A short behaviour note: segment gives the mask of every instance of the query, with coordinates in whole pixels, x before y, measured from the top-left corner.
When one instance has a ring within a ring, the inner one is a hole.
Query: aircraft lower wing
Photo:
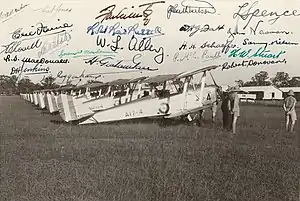
[[[82,115],[78,116],[75,120],[74,118],[72,121],[69,122],[76,122],[81,120],[90,118],[91,117],[96,113],[92,112],[90,113],[89,113]]]
[[[187,115],[191,113],[192,113],[202,110],[210,108],[212,108],[213,104],[209,104],[207,105],[201,106],[196,108],[183,110],[179,112],[170,114],[170,115],[163,117],[166,118],[174,118]]]

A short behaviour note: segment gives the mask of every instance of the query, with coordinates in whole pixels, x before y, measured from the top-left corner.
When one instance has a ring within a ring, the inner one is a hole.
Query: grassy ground
[[[74,126],[49,122],[59,118],[42,112],[17,97],[0,97],[1,176],[0,195],[0,200],[25,201],[63,200],[90,201],[172,201],[267,201],[298,201],[300,196],[300,144],[300,128],[299,121],[296,127],[298,134],[290,134],[283,132],[284,123],[281,108],[258,106],[242,106],[241,117],[238,123],[239,133],[235,136],[220,129],[221,125],[220,116],[216,126],[207,124],[202,128],[183,125],[160,127],[157,123],[150,122],[109,125]]]

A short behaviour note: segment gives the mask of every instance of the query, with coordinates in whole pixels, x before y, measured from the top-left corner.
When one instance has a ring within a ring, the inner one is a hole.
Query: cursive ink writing
[[[195,0],[185,0],[181,2],[181,7],[180,9],[178,4],[173,5],[169,5],[169,6],[167,9],[167,19],[171,19],[170,18],[173,13],[178,14],[212,14],[216,13],[216,10],[214,6],[208,2],[207,1]]]
[[[53,63],[51,64],[59,63],[61,64],[66,63],[64,64],[69,63],[69,60],[67,59],[56,59],[50,60],[45,58],[35,59],[27,57],[24,57],[21,61],[24,63],[31,63],[46,64]],[[11,55],[8,54],[5,58],[4,56],[4,61],[8,62],[13,61],[11,62],[16,62],[20,60],[18,57],[18,55],[15,55],[12,59]]]
[[[62,83],[69,83],[75,81],[82,81],[82,79],[90,78],[96,80],[101,77],[102,77],[102,74],[100,73],[94,73],[86,74],[85,72],[86,70],[84,69],[79,75],[65,74],[62,70],[57,73],[56,76],[53,77],[56,79],[62,79],[61,82]],[[41,80],[45,80],[46,77],[44,76],[45,77]]]
[[[243,35],[247,34],[243,32],[239,32],[238,28],[237,24],[232,32],[232,28],[229,28],[227,32],[228,35],[227,42],[230,41],[234,41],[236,35]]]
[[[263,35],[276,34],[284,34],[289,35],[287,34],[292,34],[292,32],[286,31],[265,31],[261,30],[260,29],[259,34]]]
[[[249,40],[251,39],[247,38],[245,39],[244,40],[242,44],[245,45],[256,45],[260,44],[265,46],[263,47],[267,48],[268,45],[299,45],[299,43],[293,42],[288,42],[284,40],[283,40],[280,38],[271,42],[267,43],[269,42],[254,42]]]
[[[263,20],[259,20],[255,26],[254,27],[254,28],[250,26],[250,34],[256,35],[258,29],[260,25],[260,24],[264,22]]]
[[[67,59],[55,59],[51,60],[43,58],[37,59],[29,58],[24,57],[22,60],[22,62],[27,63],[34,63],[45,64],[43,63],[47,64],[49,63],[56,64],[65,64],[69,63],[69,60]]]
[[[210,27],[210,25],[208,24],[206,24],[201,27],[201,25],[190,25],[184,24],[179,30],[179,31],[190,32],[192,32],[189,35],[190,37],[194,35],[195,33],[200,32],[206,32],[211,31],[209,32],[219,31],[223,29],[224,29],[225,24],[223,25],[218,25],[218,26],[214,28]]]
[[[61,12],[71,12],[72,10],[72,8],[65,8],[64,9],[63,4],[59,4],[61,5],[55,5],[51,6],[47,5],[46,7],[38,8],[39,9],[34,9],[34,11],[39,11],[43,13],[52,14],[53,14],[53,15],[58,13]]]
[[[282,60],[266,60],[262,61],[248,60],[243,60],[243,61],[239,63],[233,62],[230,63],[226,62],[222,64],[222,71],[238,67],[250,67],[254,66],[269,65],[279,64],[281,63],[285,64],[288,62],[284,59]]]
[[[248,3],[244,3],[244,4],[239,6],[239,11],[233,14],[233,19],[238,18],[238,17],[245,21],[246,21],[246,23],[243,29],[246,29],[251,22],[253,18],[264,17],[271,17],[271,19],[269,19],[269,23],[270,21],[272,25],[273,24],[279,19],[282,17],[291,17],[300,16],[300,14],[296,13],[299,11],[295,10],[291,11],[290,10],[286,10],[280,13],[272,11],[256,9],[254,11],[252,10],[258,3],[258,1],[256,1],[251,4],[251,5]]]
[[[131,51],[136,51],[141,52],[148,51],[157,53],[158,54],[154,57],[154,61],[159,64],[162,64],[164,60],[164,49],[162,46],[157,49],[155,48],[154,47],[152,43],[152,38],[144,38],[140,40],[133,35],[130,40],[128,44],[128,50]]]
[[[292,32],[284,31],[273,31],[275,30],[269,31],[264,31],[260,29],[260,30],[258,29],[260,24],[263,23],[263,20],[259,20],[257,24],[256,24],[253,29],[250,25],[250,34],[256,35],[257,33],[261,35],[264,34],[284,34],[289,35],[287,34],[292,34]]]
[[[137,54],[132,58],[131,63],[133,64],[123,64],[124,60],[114,61],[112,60],[115,58],[111,57],[107,57],[101,58],[97,56],[90,58],[88,58],[84,59],[85,63],[91,65],[96,64],[102,67],[114,68],[129,69],[144,70],[151,71],[155,71],[159,69],[155,68],[152,68],[148,66],[141,66],[141,62],[139,61],[138,61],[142,56],[141,54]]]
[[[1,46],[5,48],[0,52],[1,55],[4,51],[5,54],[10,54],[16,52],[21,52],[25,51],[39,48],[42,44],[42,40],[41,42],[40,39],[37,39],[37,40],[31,43],[31,45],[21,46],[23,41],[14,41],[7,45],[3,45]]]
[[[17,55],[16,55],[12,58],[10,54],[7,55],[3,58],[5,62],[15,62],[19,61],[19,59]]]
[[[51,53],[57,48],[62,46],[63,44],[68,45],[68,43],[71,39],[72,38],[70,32],[64,31],[64,32],[56,34],[52,39],[53,40],[48,41],[43,43],[43,45],[38,53],[38,57],[42,57],[41,56],[46,54],[51,51],[52,51]]]
[[[21,4],[18,8],[12,9],[9,11],[1,11],[0,14],[0,20],[2,20],[2,23],[6,21],[20,13],[24,11],[25,8],[29,6],[29,4]]]
[[[99,45],[102,49],[103,48],[107,46],[110,46],[110,48],[113,52],[117,53],[119,49],[123,49],[124,48],[119,46],[121,45],[119,45],[121,40],[122,39],[120,35],[117,35],[116,39],[111,41],[113,42],[109,44],[106,42],[106,38],[101,38],[99,34],[97,37],[96,43],[98,47]]]
[[[282,55],[286,53],[286,51],[281,51],[278,53],[271,53],[270,50],[267,50],[266,47],[261,47],[251,55],[250,53],[254,52],[251,50],[253,49],[243,50],[241,48],[235,49],[231,51],[228,57],[233,57],[246,58],[244,57],[251,58],[255,57],[262,58],[270,58],[277,59]],[[252,56],[249,56],[250,55]]]
[[[25,62],[22,62],[22,65],[18,67],[12,67],[10,73],[10,75],[15,75],[17,74],[20,78],[23,73],[26,75],[42,74],[46,74],[50,72],[50,68],[48,67],[43,67],[43,65],[39,64],[37,64],[33,67],[25,67]]]
[[[254,42],[250,41],[250,39],[249,38],[245,38],[242,44],[245,45],[264,45],[265,49],[268,45],[268,43],[266,42]]]
[[[205,48],[222,48],[222,52],[221,50],[222,53],[226,53],[230,50],[228,49],[234,48],[237,46],[234,44],[232,44],[232,41],[227,41],[226,43],[218,44],[215,42],[210,43],[207,41],[201,45],[200,48],[204,49]]]
[[[95,19],[103,18],[101,19],[101,23],[102,22],[106,20],[110,20],[119,19],[124,20],[128,19],[143,18],[144,23],[145,27],[149,23],[151,19],[150,16],[151,16],[153,12],[152,7],[154,4],[165,3],[165,1],[155,1],[157,2],[152,2],[144,4],[139,5],[138,7],[143,7],[145,8],[142,13],[138,12],[130,12],[124,13],[130,9],[130,8],[126,7],[125,7],[119,11],[116,15],[113,13],[116,7],[116,5],[114,4],[107,7],[103,9],[99,12],[100,14]],[[132,6],[131,5],[131,9],[135,8]]]
[[[80,57],[84,56],[97,55],[103,54],[103,56],[113,56],[113,57],[115,56],[114,52],[108,51],[103,51],[100,49],[96,49],[98,50],[80,50],[73,52],[67,52],[63,50],[62,49],[58,56],[61,58],[68,56],[72,56],[74,58]]]
[[[173,62],[180,62],[192,60],[196,60],[200,58],[199,57],[197,54],[197,51],[188,51],[183,53],[181,52],[176,52],[173,57]]]
[[[137,23],[131,26],[125,27],[121,26],[120,22],[118,22],[113,25],[105,25],[99,22],[95,22],[91,27],[90,25],[87,29],[87,34],[93,35],[98,34],[108,34],[113,36],[116,35],[130,35],[132,34],[144,36],[156,36],[163,35],[161,27],[157,26],[153,29],[147,28],[139,28],[139,23]]]
[[[202,55],[201,57],[203,60],[203,62],[209,61],[217,59],[221,57],[221,52],[219,51],[217,51],[213,54],[209,54],[209,51],[207,50],[205,50]]]
[[[177,49],[181,50],[185,50],[190,49],[188,50],[192,49],[196,49],[196,44],[195,43],[191,44],[190,43],[189,47],[187,41],[184,41],[180,47]]]
[[[288,42],[284,40],[283,41],[280,37],[279,39],[273,41],[268,44],[271,45],[297,45],[300,43],[294,42]]]
[[[69,28],[73,26],[73,24],[69,25],[68,23],[65,23],[62,25],[54,27],[49,27],[45,25],[41,22],[40,22],[36,24],[36,27],[34,26],[32,26],[33,28],[35,27],[35,29],[34,31],[26,32],[28,33],[22,32],[23,28],[19,28],[12,33],[12,39],[16,40],[17,39],[21,39],[23,37],[29,37],[38,35],[38,36],[45,33],[52,32],[57,30],[62,29],[61,32],[66,31],[65,27],[66,28]]]

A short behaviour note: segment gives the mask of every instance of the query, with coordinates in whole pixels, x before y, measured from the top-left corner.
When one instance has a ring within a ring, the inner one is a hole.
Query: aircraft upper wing
[[[179,112],[170,114],[170,115],[164,117],[167,118],[175,118],[180,116],[184,116],[189,114],[192,113],[205,109],[211,108],[214,105],[212,104],[206,104],[208,105],[201,106],[196,108],[183,110]]]
[[[52,91],[58,91],[71,90],[75,87],[72,86],[64,86],[57,88]]]
[[[116,79],[118,80],[114,80],[110,82],[104,83],[107,85],[113,86],[118,85],[122,85],[127,84],[130,79]]]
[[[90,84],[86,83],[81,85],[80,85],[73,88],[74,89],[81,89],[85,88]]]
[[[149,77],[143,76],[142,77],[134,78],[128,81],[127,83],[134,83],[139,81],[144,80]]]
[[[175,78],[178,79],[186,77],[193,75],[198,74],[202,72],[213,70],[219,67],[219,65],[213,65],[211,66],[205,67],[200,69],[192,70],[193,71],[184,72],[180,74]]]
[[[162,82],[174,79],[178,74],[167,74],[163,75],[158,75],[151,77],[148,78],[144,80],[144,82],[149,84],[156,83],[162,83]]]
[[[93,88],[101,87],[106,85],[108,84],[102,83],[89,83],[91,84],[87,84],[86,87]]]

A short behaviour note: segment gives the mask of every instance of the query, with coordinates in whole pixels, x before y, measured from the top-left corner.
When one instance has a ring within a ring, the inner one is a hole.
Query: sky
[[[71,75],[79,76],[83,71],[85,75],[92,74],[102,74],[99,80],[108,81],[120,78],[131,78],[143,75],[152,76],[160,74],[177,73],[201,68],[211,65],[221,65],[218,69],[211,71],[219,85],[233,85],[235,80],[242,80],[246,81],[260,71],[267,71],[271,77],[281,70],[293,76],[300,76],[300,72],[297,60],[299,51],[300,29],[294,24],[299,24],[300,18],[296,10],[300,10],[300,1],[289,0],[289,4],[282,0],[276,0],[276,4],[271,0],[249,1],[224,0],[206,1],[187,0],[183,1],[167,1],[163,3],[153,3],[154,1],[117,1],[69,0],[60,1],[46,0],[42,1],[32,0],[27,2],[21,1],[5,1],[0,10],[0,39],[1,47],[0,74],[9,75],[14,72],[18,76],[17,69],[22,67],[28,71],[44,72],[44,74],[28,75],[33,81],[38,82],[45,75],[57,76],[60,71],[60,77]],[[101,10],[107,8],[101,13],[108,13],[108,9],[112,10],[111,14],[115,16],[121,11],[128,15],[133,11],[137,15],[150,14],[144,21],[142,17],[131,19],[111,19],[103,20],[105,16],[94,19],[99,15]],[[225,62],[239,64],[244,60],[252,60],[258,62],[275,63],[270,65],[242,66],[221,70]],[[151,69],[152,71],[147,70],[139,71],[96,65],[100,62],[104,63],[117,64],[121,59],[123,64]],[[25,57],[27,62],[43,58],[49,62],[62,59],[68,63],[58,63],[38,64],[38,71],[35,63],[24,62]],[[222,52],[222,48],[205,46],[205,44],[225,44],[230,42],[232,46],[227,53]],[[8,46],[13,44],[19,44],[19,47],[34,47],[25,51],[15,52]],[[48,31],[37,34],[32,34],[41,26],[48,26]],[[265,51],[264,54],[279,58],[265,58],[261,55],[255,54],[258,50]],[[178,14],[185,6],[190,6],[187,8],[195,12]],[[235,30],[246,33],[243,35],[230,35]],[[293,43],[289,45],[274,43],[279,40]],[[189,32],[179,30],[183,26],[192,30]],[[243,59],[239,53],[244,52],[250,52]],[[32,36],[20,36],[21,32],[29,34],[31,30]],[[139,7],[139,5],[153,2],[152,6],[146,5]],[[127,29],[127,34],[120,34],[122,30]],[[250,32],[256,28],[256,35]],[[179,50],[182,45],[187,49]],[[278,13],[276,21],[274,12]],[[106,33],[96,33],[100,30]],[[274,16],[269,16],[272,11]],[[91,60],[94,56],[98,59]],[[117,42],[118,48],[113,41]],[[21,75],[25,76],[26,72]],[[231,52],[235,50],[235,54]]]

